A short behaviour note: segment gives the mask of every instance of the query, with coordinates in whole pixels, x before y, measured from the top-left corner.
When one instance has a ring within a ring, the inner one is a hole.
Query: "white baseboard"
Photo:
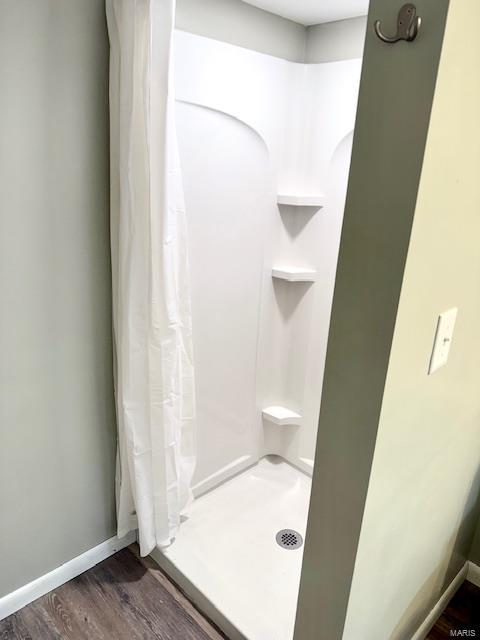
[[[115,536],[67,562],[59,567],[7,595],[0,598],[0,620],[14,613],[28,604],[86,571],[125,547],[135,542],[136,532],[132,532],[120,539]]]
[[[470,560],[468,563],[467,580],[475,585],[475,586],[480,587],[480,567],[472,562]]]
[[[441,615],[449,602],[466,578],[469,570],[469,562],[466,562],[462,568],[449,585],[440,598],[437,603],[428,615],[425,620],[415,634],[412,636],[412,640],[424,640],[429,632]]]

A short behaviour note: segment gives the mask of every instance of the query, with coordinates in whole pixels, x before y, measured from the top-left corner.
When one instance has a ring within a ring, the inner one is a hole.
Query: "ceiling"
[[[349,18],[368,14],[369,0],[243,0],[247,3],[302,24],[305,25],[310,25]]]

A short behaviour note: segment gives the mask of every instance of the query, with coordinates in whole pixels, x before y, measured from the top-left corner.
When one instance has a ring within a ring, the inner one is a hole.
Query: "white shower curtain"
[[[180,523],[180,517],[191,496],[190,485],[195,464],[194,387],[190,301],[185,213],[175,131],[172,56],[175,0],[106,0],[110,45],[111,191],[111,227],[115,356],[115,383],[118,426],[117,491],[118,535],[122,536],[138,527],[141,552],[145,556],[157,545],[163,546],[170,543]]]

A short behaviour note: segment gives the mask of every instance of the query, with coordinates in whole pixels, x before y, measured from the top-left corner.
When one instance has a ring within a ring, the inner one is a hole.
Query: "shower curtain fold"
[[[115,351],[114,368],[118,429],[117,478],[117,512],[119,537],[138,527],[141,554],[146,555],[156,546],[169,545],[179,527],[181,514],[191,498],[191,482],[195,464],[195,421],[194,378],[186,222],[175,128],[172,59],[172,41],[175,11],[175,0],[107,0],[106,6],[110,43],[111,224],[113,311]]]

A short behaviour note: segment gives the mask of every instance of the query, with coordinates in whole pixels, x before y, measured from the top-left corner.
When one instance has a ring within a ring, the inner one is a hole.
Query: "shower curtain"
[[[141,554],[146,556],[156,545],[165,546],[171,542],[179,526],[182,511],[191,499],[191,481],[195,465],[194,380],[186,223],[175,130],[172,55],[175,0],[105,0],[110,41],[111,192],[111,232],[115,361],[114,368],[118,431],[117,476],[117,512],[119,537],[138,527]]]

